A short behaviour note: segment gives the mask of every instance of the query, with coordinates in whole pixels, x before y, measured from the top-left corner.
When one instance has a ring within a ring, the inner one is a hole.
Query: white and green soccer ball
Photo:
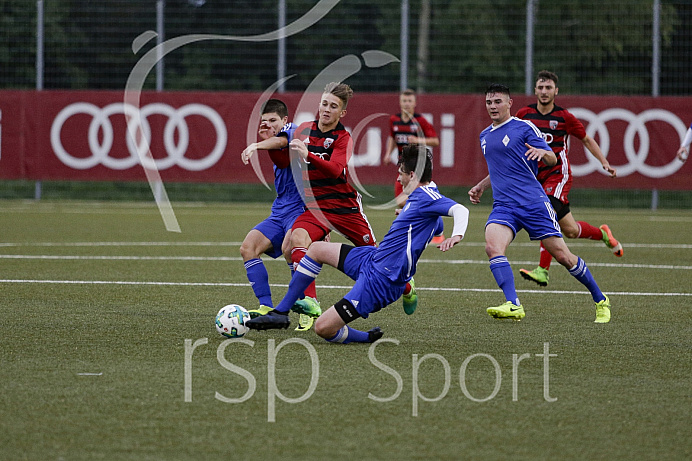
[[[247,310],[242,306],[235,304],[230,304],[220,309],[216,317],[215,326],[216,324],[216,330],[223,336],[230,338],[238,338],[244,336],[250,329],[244,324],[251,318]]]

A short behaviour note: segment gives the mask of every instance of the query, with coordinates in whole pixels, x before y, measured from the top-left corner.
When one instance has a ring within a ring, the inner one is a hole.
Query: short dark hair
[[[415,172],[419,166],[419,162],[424,162],[423,172],[419,177],[419,182],[424,183],[429,183],[432,179],[432,172],[433,168],[432,161],[432,150],[429,148],[421,144],[409,144],[404,147],[398,161],[398,165],[404,173]]]
[[[350,99],[353,95],[353,91],[349,85],[339,82],[332,82],[327,84],[325,88],[324,93],[329,93],[334,95],[339,98],[342,102],[342,109],[346,109],[348,103]]]
[[[416,96],[416,92],[413,89],[407,88],[400,93],[400,95],[412,96]]]
[[[488,94],[496,93],[505,94],[509,97],[511,97],[509,87],[503,84],[495,83],[491,83],[487,88],[485,92],[486,96]]]
[[[537,75],[536,82],[540,81],[541,80],[552,80],[555,84],[557,88],[558,80],[558,76],[553,72],[546,70],[541,70]]]
[[[286,104],[282,101],[278,99],[268,99],[262,107],[261,114],[275,113],[281,117],[288,117],[289,113]]]

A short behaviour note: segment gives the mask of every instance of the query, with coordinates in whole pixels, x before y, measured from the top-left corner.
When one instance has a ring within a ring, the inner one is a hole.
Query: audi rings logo
[[[79,102],[65,107],[56,117],[51,128],[51,144],[56,155],[65,165],[75,169],[88,169],[100,164],[111,169],[120,170],[128,169],[140,163],[138,152],[147,153],[151,143],[151,129],[147,119],[150,115],[158,114],[167,117],[163,135],[163,141],[167,157],[153,160],[153,164],[146,165],[149,157],[142,156],[145,160],[143,166],[147,168],[167,169],[175,165],[190,171],[201,171],[209,168],[218,162],[226,148],[228,135],[223,119],[214,109],[202,104],[188,104],[177,109],[162,103],[153,103],[142,107],[140,112],[132,104],[114,103],[101,108],[91,103]],[[204,157],[192,159],[185,157],[189,144],[189,128],[185,118],[192,115],[198,115],[210,121],[216,131],[216,143],[212,150]],[[76,157],[68,152],[62,144],[61,133],[65,122],[71,117],[78,114],[86,114],[92,117],[88,130],[87,138],[91,155],[86,157]],[[127,133],[122,134],[126,139],[129,156],[121,157],[110,157],[115,134],[109,117],[122,113],[126,118],[128,125],[128,131],[141,133],[137,145]],[[129,124],[140,124],[140,130],[131,130]],[[177,143],[175,136],[177,131]]]
[[[653,166],[646,163],[647,158],[650,151],[650,138],[646,123],[656,121],[667,123],[673,127],[682,141],[687,127],[675,114],[663,109],[651,109],[635,114],[626,109],[618,108],[609,109],[597,114],[585,108],[569,108],[570,112],[585,123],[587,134],[593,139],[597,133],[599,144],[604,155],[607,156],[610,146],[610,136],[606,123],[613,120],[622,120],[629,123],[624,133],[624,150],[628,163],[623,165],[612,165],[617,171],[619,178],[636,172],[651,178],[662,178],[672,175],[682,167],[683,163],[677,160],[673,151],[671,163],[660,166]],[[591,155],[586,155],[588,163],[580,165],[571,165],[574,176],[584,176],[597,171],[603,172],[600,162]],[[635,150],[635,137],[639,138],[639,148]]]

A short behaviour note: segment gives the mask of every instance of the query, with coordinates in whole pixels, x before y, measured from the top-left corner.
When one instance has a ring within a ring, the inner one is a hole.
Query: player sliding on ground
[[[442,227],[442,216],[453,216],[454,226],[451,237],[444,240],[438,247],[442,251],[447,251],[460,242],[466,232],[469,212],[467,208],[440,194],[437,188],[430,186],[432,175],[432,155],[424,146],[412,144],[404,147],[399,163],[399,180],[409,197],[405,206],[378,247],[364,246],[356,247],[339,243],[313,242],[295,272],[285,297],[274,310],[265,315],[250,320],[246,324],[249,328],[258,330],[287,328],[290,323],[288,315],[289,309],[299,310],[300,305],[293,305],[305,288],[319,275],[323,264],[333,266],[355,280],[355,284],[346,296],[328,309],[315,322],[315,332],[328,341],[341,343],[358,342],[371,343],[384,335],[378,326],[366,332],[354,329],[346,324],[360,317],[365,318],[394,302],[402,296],[408,282],[416,272],[416,265],[423,251]],[[415,304],[409,307],[411,313],[417,308]]]

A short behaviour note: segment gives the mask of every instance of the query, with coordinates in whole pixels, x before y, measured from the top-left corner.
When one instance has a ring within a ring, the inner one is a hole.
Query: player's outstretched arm
[[[587,135],[581,140],[585,148],[597,159],[598,159],[602,166],[605,171],[608,172],[611,178],[614,178],[618,175],[615,169],[611,167],[609,163],[603,154],[598,143],[594,139]]]
[[[276,150],[285,148],[288,144],[288,139],[283,136],[275,136],[274,131],[268,128],[263,128],[261,127],[259,131],[259,135],[262,139],[261,141],[251,144],[245,148],[241,154],[241,159],[246,166],[252,157],[256,152],[258,150]]]
[[[692,142],[692,125],[688,129],[682,142],[676,154],[678,159],[683,162],[687,160]]]
[[[443,241],[438,247],[443,252],[447,251],[462,240],[466,232],[468,226],[469,210],[461,204],[456,204],[451,207],[448,213],[454,220],[454,227],[451,236]]]
[[[394,141],[393,137],[389,136],[387,139],[386,146],[383,159],[383,164],[386,165],[390,163],[393,163],[391,154],[396,147],[396,143]]]
[[[528,160],[542,160],[545,165],[549,166],[553,166],[557,164],[557,158],[555,154],[552,150],[548,150],[534,147],[527,143],[524,144],[528,149],[525,154]]]

